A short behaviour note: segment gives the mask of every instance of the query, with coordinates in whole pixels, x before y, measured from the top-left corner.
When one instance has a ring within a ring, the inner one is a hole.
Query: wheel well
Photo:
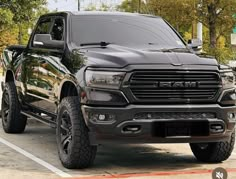
[[[10,82],[14,81],[14,77],[12,71],[8,70],[6,74],[6,77],[5,82]]]
[[[61,89],[60,100],[61,101],[64,97],[73,96],[78,96],[78,94],[76,86],[71,82],[65,82],[62,87]]]

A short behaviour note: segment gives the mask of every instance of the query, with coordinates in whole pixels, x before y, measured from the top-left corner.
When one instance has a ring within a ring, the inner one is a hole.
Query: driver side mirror
[[[201,51],[202,50],[202,46],[203,44],[201,40],[199,39],[190,39],[192,40],[188,40],[188,47],[197,52]]]
[[[52,38],[51,34],[37,34],[34,36],[33,45],[35,47],[45,48],[56,49],[63,49],[64,47],[64,41],[52,40]]]

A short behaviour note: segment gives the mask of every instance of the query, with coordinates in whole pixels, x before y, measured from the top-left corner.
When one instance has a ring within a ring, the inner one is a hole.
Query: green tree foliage
[[[190,0],[167,0],[169,1],[163,0],[149,0],[147,5],[150,10],[155,14],[160,16],[164,18],[169,22],[183,35],[183,33],[187,31],[191,28],[193,21],[194,18],[195,20],[195,16],[194,11],[195,5],[194,1]]]
[[[99,8],[95,7],[97,6],[93,4],[89,4],[87,8],[86,7],[85,11],[109,11],[110,8],[112,8],[107,5],[108,4],[102,3],[102,4]]]
[[[222,36],[224,36],[229,39],[229,36],[232,31],[232,30],[236,23],[236,19],[233,17],[236,12],[236,1],[234,0],[204,0],[201,5],[198,6],[197,11],[197,19],[203,23],[209,30],[210,44],[211,48],[213,48],[217,47],[217,40]]]
[[[232,16],[236,13],[236,0],[167,0],[146,0],[147,4],[141,3],[141,13],[146,13],[160,16],[167,20],[170,24],[174,26],[186,40],[191,37],[193,24],[199,21],[203,23],[204,27],[204,50],[208,53],[213,55],[220,61],[224,61],[227,59],[231,59],[234,54],[230,46],[230,35],[232,30],[236,23],[236,18]],[[125,0],[119,7],[118,5],[118,10],[129,12],[137,12],[138,4],[138,0]]]
[[[135,13],[133,12],[138,12],[138,7],[139,9],[138,5],[138,1],[140,0],[124,0],[121,5],[120,5],[116,8],[120,11],[130,12]]]
[[[5,28],[11,25],[12,21],[13,15],[10,10],[6,9],[1,9],[0,7],[0,18],[1,16],[0,21],[0,32],[4,31]]]
[[[20,44],[26,44],[28,40],[28,28],[32,28],[33,25],[41,14],[46,12],[47,10],[45,6],[47,2],[46,0],[0,0],[0,51],[1,53],[2,49],[8,45],[15,44],[18,42]]]
[[[5,47],[13,44],[17,44],[18,29],[17,28],[13,28],[9,31],[10,30],[4,30],[0,32],[0,53],[2,52]]]
[[[193,12],[194,10],[194,3],[189,3],[190,1],[192,2],[192,0],[150,0],[145,1],[148,2],[145,4],[142,0],[141,2],[141,6],[139,6],[139,0],[125,0],[121,5],[117,7],[119,11],[132,12],[139,12],[146,14],[150,14],[157,15],[162,17],[172,24],[182,35],[191,28],[192,22],[195,17]]]
[[[235,59],[235,53],[230,44],[230,35],[232,32],[232,30],[236,23],[236,18],[234,18],[234,14],[236,13],[236,1],[234,0],[203,0],[201,4],[197,7],[196,14],[196,18],[203,23],[206,28],[207,28],[208,34],[206,40],[204,39],[205,43],[204,46],[205,46],[204,50],[213,55],[221,62],[223,63],[227,63],[227,61],[231,59]]]
[[[13,14],[13,21],[16,23],[29,22],[31,19],[32,21],[32,17],[35,13],[35,11],[36,11],[44,5],[46,5],[47,1],[48,0],[1,0],[1,3],[4,3],[9,5],[5,7],[8,8]]]
[[[12,20],[13,18],[13,13],[8,9],[4,8],[0,8],[0,41],[0,54],[2,51],[7,45],[16,43],[17,41],[17,33],[13,27],[14,27],[14,24]]]

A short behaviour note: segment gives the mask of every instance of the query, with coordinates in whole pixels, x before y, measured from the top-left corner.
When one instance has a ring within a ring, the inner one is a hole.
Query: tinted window
[[[118,44],[142,45],[147,44],[155,45],[156,47],[160,46],[160,48],[169,47],[184,48],[185,46],[181,39],[178,36],[163,19],[143,16],[134,16],[112,15],[82,15],[78,16],[72,16],[72,40],[75,44],[79,45],[84,43],[99,42],[108,42]]]
[[[64,23],[63,19],[59,18],[57,19],[55,19],[51,34],[53,40],[64,40],[63,36],[64,32]]]
[[[45,20],[41,20],[38,25],[36,29],[35,35],[36,34],[49,34],[51,26],[51,19],[43,19]]]

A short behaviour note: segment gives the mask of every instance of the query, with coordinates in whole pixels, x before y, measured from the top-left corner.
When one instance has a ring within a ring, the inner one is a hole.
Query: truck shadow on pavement
[[[161,148],[155,147],[148,145],[115,145],[109,146],[105,145],[99,147],[98,152],[93,169],[101,169],[112,170],[114,167],[118,171],[122,172],[122,169],[131,172],[143,172],[173,170],[185,169],[188,168],[201,167],[201,163],[196,160],[193,155],[189,154],[181,153],[171,153],[163,147]],[[175,148],[175,144],[171,147]]]
[[[174,170],[178,170],[192,168],[200,168],[204,164],[196,160],[187,144],[164,144],[151,145],[141,144],[137,145],[131,144],[121,145],[115,144],[107,144],[98,147],[98,150],[94,165],[88,169],[78,170],[72,170],[75,171],[79,171],[87,173],[94,172],[98,174],[104,174],[104,172],[119,173],[138,173],[152,172]],[[21,139],[25,138],[25,137],[30,135],[34,142],[36,140],[38,146],[47,144],[47,151],[58,161],[54,161],[57,166],[61,166],[60,162],[57,155],[56,143],[55,130],[40,125],[36,127],[35,124],[33,127],[29,127],[24,134],[21,135]]]

